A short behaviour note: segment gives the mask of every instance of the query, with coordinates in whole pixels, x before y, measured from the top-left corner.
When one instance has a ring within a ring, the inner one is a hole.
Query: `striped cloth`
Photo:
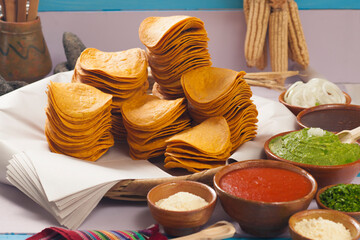
[[[53,227],[47,228],[40,232],[34,235],[26,240],[86,240],[167,240],[167,238],[159,232],[159,225],[154,225],[154,226],[143,230],[137,231],[125,231],[113,230],[109,231],[99,230],[70,230],[63,228],[57,227]]]

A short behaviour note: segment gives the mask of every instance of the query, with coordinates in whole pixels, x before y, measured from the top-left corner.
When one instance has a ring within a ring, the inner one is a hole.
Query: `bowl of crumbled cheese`
[[[200,230],[201,226],[208,222],[212,214],[216,204],[217,196],[214,190],[207,185],[199,182],[191,181],[175,181],[173,182],[167,182],[156,186],[149,191],[147,198],[148,206],[153,217],[159,224],[163,226],[165,233],[171,236],[182,236],[190,234]]]
[[[293,240],[309,240],[313,239],[320,240],[358,240],[360,237],[360,226],[358,222],[353,218],[341,212],[333,210],[315,209],[311,210],[307,210],[299,212],[291,216],[289,220],[289,228],[291,236]]]

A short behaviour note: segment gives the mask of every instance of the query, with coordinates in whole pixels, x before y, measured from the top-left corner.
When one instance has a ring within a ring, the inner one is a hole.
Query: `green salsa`
[[[331,132],[317,128],[305,128],[299,131],[292,132],[286,135],[275,138],[269,143],[270,150],[276,155],[282,158],[296,162],[315,165],[340,165],[350,163],[360,159],[360,145],[356,144],[351,144],[341,143],[337,135]]]

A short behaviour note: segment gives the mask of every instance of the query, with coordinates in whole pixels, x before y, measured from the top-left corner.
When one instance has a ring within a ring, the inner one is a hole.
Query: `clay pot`
[[[199,182],[191,181],[173,181],[160,184],[154,187],[148,192],[147,197],[148,206],[153,217],[164,229],[165,233],[171,236],[182,236],[198,232],[202,226],[208,222],[216,206],[217,196],[214,190],[209,186]],[[168,198],[170,196],[178,192],[186,192],[194,194],[204,199],[208,204],[200,208],[192,210],[177,211],[164,209],[157,206],[156,202],[162,199]]]
[[[286,91],[285,91],[281,93],[278,98],[279,102],[283,104],[285,106],[296,116],[302,111],[309,108],[294,106],[296,105],[291,105],[285,102],[284,98]],[[343,93],[345,97],[345,104],[350,104],[352,100],[350,96],[345,92],[343,92]]]
[[[289,218],[295,213],[307,209],[315,195],[317,188],[317,184],[314,178],[306,171],[294,165],[279,161],[259,159],[242,161],[226,165],[216,173],[213,179],[215,191],[219,197],[222,207],[229,216],[239,223],[240,226],[243,231],[258,237],[265,238],[272,238],[282,233],[287,230]],[[220,186],[220,181],[223,176],[232,171],[240,169],[253,168],[256,167],[264,168],[265,167],[285,169],[300,174],[309,180],[312,186],[310,191],[306,196],[292,201],[276,202],[266,202],[247,199],[235,196],[222,189]]]
[[[0,73],[7,81],[24,81],[30,83],[40,79],[47,75],[52,70],[52,64],[49,52],[43,36],[41,25],[39,16],[36,20],[27,22],[7,22],[0,19]]]

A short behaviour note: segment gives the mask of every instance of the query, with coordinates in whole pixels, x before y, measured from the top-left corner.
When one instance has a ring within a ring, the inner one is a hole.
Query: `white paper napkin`
[[[89,162],[63,155],[44,151],[34,150],[29,150],[15,154],[8,165],[7,177],[9,181],[36,202],[47,210],[57,219],[59,223],[71,229],[76,229],[89,214],[102,198],[109,189],[120,180],[127,179],[165,177],[171,176],[146,161],[134,161],[123,152],[115,150],[112,154],[106,155],[99,162]]]
[[[252,140],[243,144],[235,151],[231,157],[232,158],[238,161],[244,160],[265,158],[266,157],[263,149],[265,141],[274,135],[283,132],[288,131],[295,130],[297,126],[295,116],[285,107],[281,104],[265,98],[256,96],[253,96],[252,100],[253,99],[259,113],[258,116],[258,133],[256,137]]]

